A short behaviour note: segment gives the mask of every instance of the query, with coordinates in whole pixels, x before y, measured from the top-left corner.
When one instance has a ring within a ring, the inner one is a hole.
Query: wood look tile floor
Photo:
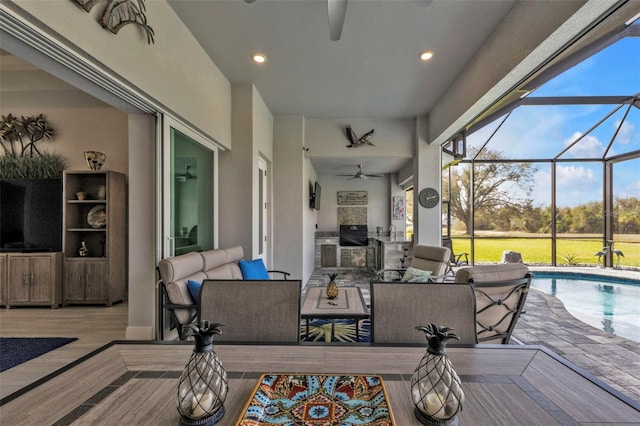
[[[128,303],[119,303],[110,307],[98,306],[71,306],[57,309],[24,307],[0,308],[0,337],[77,337],[77,340],[20,365],[0,373],[0,399],[49,374],[114,340],[124,340],[128,321]]]

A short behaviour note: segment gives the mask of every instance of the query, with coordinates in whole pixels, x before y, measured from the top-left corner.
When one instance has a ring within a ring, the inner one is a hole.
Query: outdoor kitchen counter
[[[412,254],[412,241],[403,238],[397,239],[387,236],[375,236],[375,270],[388,269],[397,269],[405,267],[409,264],[410,258]],[[407,257],[403,265],[402,260],[406,253]]]

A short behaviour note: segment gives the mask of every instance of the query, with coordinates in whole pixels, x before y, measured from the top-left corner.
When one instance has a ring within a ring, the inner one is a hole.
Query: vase
[[[453,367],[445,351],[446,341],[451,338],[458,339],[456,335],[448,332],[451,328],[430,324],[426,326],[415,327],[425,333],[428,341],[428,348],[414,372],[411,379],[411,389],[413,401],[415,405],[415,416],[423,425],[441,425],[454,426],[459,424],[458,413],[462,408],[464,396],[460,380]]]
[[[78,253],[80,257],[87,257],[89,252],[85,242],[86,241],[82,241],[81,243],[81,247],[79,248]]]
[[[90,170],[96,171],[100,170],[106,160],[106,154],[96,151],[84,151],[85,160]]]
[[[210,324],[206,321],[202,321],[199,326],[192,324],[185,326],[187,333],[186,337],[193,336],[195,340],[194,350],[181,375],[178,387],[177,398],[177,409],[181,416],[181,426],[192,426],[213,425],[220,421],[225,414],[224,403],[228,390],[227,374],[213,348],[213,334],[221,334],[219,327],[224,324],[216,323]]]

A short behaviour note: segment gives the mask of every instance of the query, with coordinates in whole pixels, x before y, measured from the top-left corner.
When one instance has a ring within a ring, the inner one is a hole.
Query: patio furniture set
[[[215,339],[221,342],[300,342],[300,323],[304,321],[303,329],[309,336],[309,320],[316,318],[332,320],[338,319],[352,319],[356,321],[371,318],[372,342],[393,344],[424,343],[424,337],[414,331],[416,326],[431,323],[441,324],[453,328],[460,338],[460,343],[507,343],[524,305],[532,276],[524,264],[507,264],[467,267],[458,270],[452,282],[450,276],[445,275],[450,259],[449,248],[415,245],[412,262],[404,273],[415,270],[409,281],[382,281],[385,273],[393,271],[385,270],[370,284],[371,306],[367,306],[358,286],[341,286],[339,298],[328,300],[321,287],[309,287],[303,300],[300,280],[276,279],[246,279],[240,268],[243,254],[241,246],[198,253],[191,253],[162,260],[159,265],[161,292],[164,300],[163,305],[169,311],[180,338],[184,338],[183,327],[187,324],[206,320],[212,323],[225,323],[223,334]],[[189,282],[196,280],[202,284],[198,294],[189,291]]]

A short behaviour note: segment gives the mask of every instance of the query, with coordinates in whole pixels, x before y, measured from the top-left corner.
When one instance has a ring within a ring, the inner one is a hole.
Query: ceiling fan
[[[348,177],[347,181],[348,180],[355,179],[359,179],[378,178],[383,177],[383,175],[367,174],[364,173],[362,169],[363,166],[361,164],[357,166],[358,168],[357,172],[353,175],[338,175],[336,176],[341,176]]]
[[[197,179],[196,175],[191,174],[190,170],[191,166],[186,164],[185,169],[185,173],[180,175],[175,176],[178,181],[183,182],[187,180]]]
[[[346,15],[347,4],[348,0],[327,0],[328,10],[328,20],[330,37],[331,41],[336,41],[340,40],[343,27]],[[412,2],[420,6],[425,7],[432,3],[433,0],[409,0]],[[246,3],[252,3],[257,0],[245,0]]]

